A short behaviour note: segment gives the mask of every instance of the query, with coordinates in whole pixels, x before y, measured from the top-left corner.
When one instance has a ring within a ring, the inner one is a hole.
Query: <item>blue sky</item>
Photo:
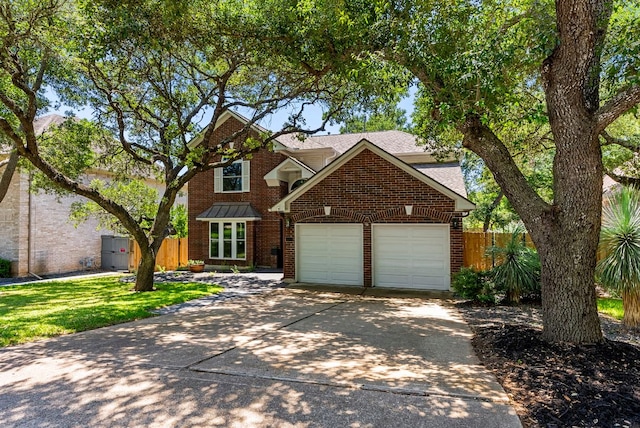
[[[268,130],[276,131],[280,130],[283,123],[288,119],[289,113],[287,110],[281,110],[267,117],[259,123]],[[318,106],[305,107],[305,113],[304,117],[306,121],[308,129],[313,129],[319,127],[322,122],[322,109]],[[414,110],[413,103],[416,89],[412,87],[408,96],[401,100],[400,107],[407,112],[407,118],[411,121],[411,114]],[[93,112],[89,107],[82,110],[73,110],[76,116],[81,118],[92,119]],[[324,132],[318,134],[339,134],[340,124],[334,125],[327,125]],[[66,106],[61,106],[55,110],[51,110],[51,113],[56,113],[64,115],[73,109]],[[51,99],[55,99],[55,95],[49,91],[45,94]],[[238,113],[245,115],[250,114],[246,112],[238,111]],[[209,120],[205,115],[204,120]]]

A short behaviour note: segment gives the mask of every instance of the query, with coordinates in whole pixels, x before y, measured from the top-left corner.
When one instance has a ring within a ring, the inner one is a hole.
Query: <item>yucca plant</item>
[[[540,285],[540,261],[536,251],[528,247],[523,239],[525,230],[522,226],[518,226],[512,232],[509,240],[504,247],[493,247],[489,250],[502,262],[492,270],[494,284],[498,290],[504,291],[505,294],[504,303],[511,304],[519,304],[523,294],[535,294],[539,293]]]
[[[623,323],[627,326],[636,328],[640,327],[640,192],[637,188],[627,187],[619,190],[609,198],[603,209],[603,220],[600,241],[600,251],[604,256],[598,263],[596,272],[599,282],[606,287],[614,290],[622,295],[624,314]]]

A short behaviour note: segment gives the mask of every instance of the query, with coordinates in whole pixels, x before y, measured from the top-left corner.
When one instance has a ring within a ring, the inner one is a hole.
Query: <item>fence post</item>
[[[492,242],[491,246],[494,247],[495,247],[496,243],[495,236],[495,232],[491,232],[491,242]],[[495,268],[495,250],[494,252],[492,248],[491,254],[492,262],[492,269]]]

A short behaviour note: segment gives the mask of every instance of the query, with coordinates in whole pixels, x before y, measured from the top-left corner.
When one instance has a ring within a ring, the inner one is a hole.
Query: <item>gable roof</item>
[[[49,115],[42,116],[35,119],[33,123],[34,129],[36,135],[40,135],[50,127],[53,126],[57,126],[62,124],[65,122],[66,118],[60,115],[56,114],[47,114]]]
[[[426,175],[462,196],[467,198],[467,190],[464,181],[464,179],[459,162],[448,162],[445,163],[410,164],[411,166]]]
[[[278,187],[281,180],[281,173],[289,173],[292,169],[301,173],[300,179],[305,179],[309,178],[317,172],[302,162],[292,157],[287,157],[286,159],[266,174],[264,175],[264,179],[270,187]],[[286,179],[281,181],[287,181]]]
[[[424,155],[431,156],[424,146],[420,144],[418,137],[407,132],[396,130],[342,134],[305,136],[301,139],[299,133],[284,134],[274,140],[274,151],[285,150],[297,151],[312,150],[330,150],[340,155],[346,152],[362,140],[366,140],[387,152],[396,155]],[[215,130],[229,119],[233,118],[244,124],[249,123],[251,119],[231,110],[227,110],[220,115],[215,125]],[[190,148],[194,148],[201,143],[207,130],[208,125],[195,137],[188,144]],[[263,133],[271,132],[257,123],[252,123],[251,128],[256,131]]]
[[[214,126],[214,130],[218,128],[228,120],[228,119],[233,118],[237,120],[242,123],[246,124],[250,122],[250,120],[242,115],[231,110],[225,110],[220,116]],[[200,144],[203,140],[206,132],[209,126],[207,126],[201,130],[199,134],[195,137],[188,143],[188,147],[192,149]],[[269,133],[270,131],[256,123],[252,123],[250,128],[257,132],[262,133]],[[282,144],[279,139],[275,141],[276,145],[278,144]]]
[[[269,211],[284,212],[289,212],[291,203],[319,183],[329,175],[344,165],[364,150],[368,150],[388,161],[400,169],[421,181],[455,201],[455,211],[468,211],[474,209],[475,205],[463,196],[402,161],[365,139],[362,140],[341,156],[320,171],[301,186],[292,192],[275,205],[269,209]]]

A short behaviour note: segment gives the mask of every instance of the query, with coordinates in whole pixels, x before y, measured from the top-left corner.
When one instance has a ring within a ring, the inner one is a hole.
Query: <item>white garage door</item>
[[[363,285],[363,229],[361,224],[296,224],[296,260],[297,280],[303,282],[329,284]]]
[[[450,282],[450,260],[449,225],[392,225],[373,225],[373,261],[374,285],[379,287],[441,290],[449,290]]]

